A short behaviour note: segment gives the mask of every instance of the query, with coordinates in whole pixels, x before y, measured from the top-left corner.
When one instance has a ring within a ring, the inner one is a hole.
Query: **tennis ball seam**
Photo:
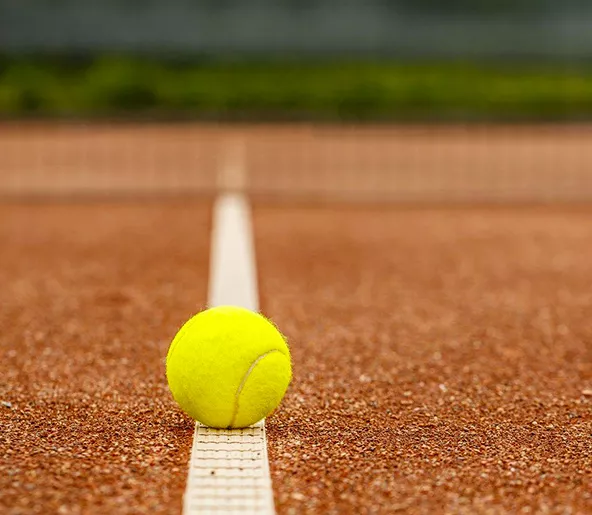
[[[272,349],[257,357],[251,364],[242,379],[239,385],[235,394],[235,399],[233,412],[231,420],[227,428],[232,428],[235,422],[239,409],[239,401],[240,395],[250,375],[255,368],[264,358],[273,353],[278,352],[283,355],[285,354],[278,349]]]

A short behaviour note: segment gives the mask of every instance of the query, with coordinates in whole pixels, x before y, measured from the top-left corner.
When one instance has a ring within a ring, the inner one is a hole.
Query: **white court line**
[[[195,429],[183,510],[184,515],[207,514],[245,515],[250,514],[273,515],[275,511],[268,459],[264,420],[249,428],[230,430],[212,429],[197,423]],[[213,227],[210,262],[210,277],[208,298],[210,307],[221,305],[238,305],[255,311],[259,309],[255,256],[252,232],[250,206],[245,196],[239,190],[244,187],[245,172],[240,157],[240,147],[231,147],[227,161],[220,174],[223,187],[231,191],[220,195],[214,206]]]
[[[259,309],[254,245],[252,236],[251,217],[249,204],[242,192],[220,194],[214,205],[212,241],[211,246],[208,303],[210,307],[222,305],[232,305],[241,306],[254,311]]]

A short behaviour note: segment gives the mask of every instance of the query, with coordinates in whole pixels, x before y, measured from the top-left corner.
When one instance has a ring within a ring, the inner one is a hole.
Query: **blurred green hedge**
[[[186,62],[110,56],[93,59],[12,57],[0,57],[0,116],[5,118],[26,116],[93,117],[150,116],[168,118],[242,119],[395,120],[455,120],[480,119],[543,120],[592,119],[592,69],[571,70],[557,66],[538,66],[453,63],[331,62]]]

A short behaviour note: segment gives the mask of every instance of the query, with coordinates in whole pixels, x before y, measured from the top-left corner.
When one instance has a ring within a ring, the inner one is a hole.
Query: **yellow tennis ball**
[[[182,409],[195,420],[213,428],[239,428],[251,425],[266,417],[278,406],[286,391],[291,379],[291,362],[289,350],[284,338],[275,326],[262,315],[240,307],[222,306],[208,309],[197,314],[184,324],[171,343],[166,360],[166,375],[172,395]]]

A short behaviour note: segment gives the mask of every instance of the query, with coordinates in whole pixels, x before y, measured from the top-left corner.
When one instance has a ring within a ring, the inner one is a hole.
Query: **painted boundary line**
[[[267,453],[267,446],[264,421],[245,429],[227,430],[212,429],[196,423],[183,508],[183,515],[206,514],[244,515],[249,514],[273,515],[275,511]],[[244,185],[244,172],[240,158],[240,146],[228,148],[227,162],[220,171],[220,182],[224,189],[237,191],[222,193],[215,202],[210,261],[210,277],[208,299],[209,306],[226,305],[238,305],[255,311],[259,309],[256,267],[251,222],[250,206],[245,196],[239,191]]]

